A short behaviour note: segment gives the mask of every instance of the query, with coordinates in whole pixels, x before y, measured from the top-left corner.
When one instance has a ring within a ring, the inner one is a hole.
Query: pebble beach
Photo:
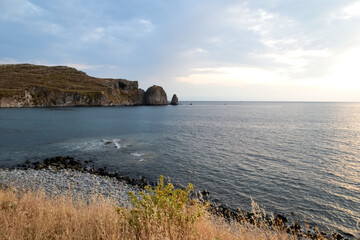
[[[49,196],[71,196],[75,199],[81,199],[88,200],[95,196],[101,196],[112,199],[117,202],[122,206],[130,206],[128,194],[129,191],[137,191],[137,188],[126,183],[107,176],[101,176],[69,169],[63,169],[54,171],[49,169],[36,170],[32,169],[23,170],[19,169],[0,169],[0,182],[3,187],[9,187],[18,189],[22,191],[44,191]]]

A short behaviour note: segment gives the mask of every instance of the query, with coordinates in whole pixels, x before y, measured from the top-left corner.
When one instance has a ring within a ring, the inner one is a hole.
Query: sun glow
[[[329,68],[320,76],[314,77],[310,76],[306,77],[291,77],[293,73],[304,71],[308,65],[307,61],[308,59],[304,59],[304,63],[298,64],[302,57],[296,56],[293,63],[292,58],[288,58],[287,55],[282,58],[278,57],[275,60],[284,62],[286,58],[288,64],[284,67],[276,68],[266,68],[243,66],[245,67],[226,67],[204,68],[194,68],[189,75],[176,78],[179,81],[197,85],[210,84],[220,84],[224,86],[266,85],[277,86],[293,86],[312,87],[328,89],[330,88],[348,90],[360,89],[360,69],[358,65],[360,61],[360,47],[356,47],[347,50],[339,54],[332,54],[328,52],[316,52],[315,57],[319,57],[317,53],[323,53],[329,57]],[[264,55],[266,58],[270,55]],[[307,58],[310,56],[306,55]]]
[[[178,77],[177,80],[183,82],[194,84],[220,84],[230,86],[235,86],[251,84],[262,84],[273,83],[278,82],[281,78],[276,71],[271,71],[266,69],[254,67],[220,67],[216,68],[198,68],[192,69],[193,73],[188,76],[184,77]]]
[[[355,88],[360,89],[360,70],[359,66],[360,58],[360,47],[355,47],[357,48],[352,48],[348,50],[343,53],[338,57],[336,65],[330,69],[329,76],[325,79],[329,79],[328,84],[335,87],[351,89]]]

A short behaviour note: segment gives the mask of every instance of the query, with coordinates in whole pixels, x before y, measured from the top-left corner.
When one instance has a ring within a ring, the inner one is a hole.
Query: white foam
[[[114,141],[106,139],[102,139],[103,143],[106,144],[110,144]]]
[[[96,151],[102,148],[102,143],[101,143],[97,141],[85,141],[83,142],[66,142],[61,144],[63,144],[63,148],[73,151]]]
[[[120,143],[119,144],[119,140],[113,140],[114,145],[115,145],[118,150],[122,147]]]
[[[118,150],[121,148],[126,146],[127,145],[120,144],[121,140],[122,139],[102,139],[102,141],[104,144],[105,145],[111,145],[115,146]]]
[[[135,153],[131,153],[131,155],[138,157],[140,157],[144,155],[143,153],[133,152]]]
[[[143,159],[138,160],[141,162],[146,161]]]

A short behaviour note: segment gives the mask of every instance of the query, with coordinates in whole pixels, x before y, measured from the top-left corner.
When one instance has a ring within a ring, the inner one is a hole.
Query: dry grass
[[[5,97],[12,96],[32,87],[43,88],[55,92],[62,92],[77,93],[82,95],[93,94],[100,94],[111,89],[111,85],[112,79],[95,78],[87,75],[83,72],[77,70],[73,68],[60,66],[51,67],[27,64],[12,64],[4,65],[0,64],[0,95]]]
[[[234,223],[230,225],[220,218],[216,218],[206,212],[194,221],[186,225],[185,223],[170,217],[162,213],[161,218],[155,218],[140,216],[138,225],[133,222],[134,218],[133,211],[129,209],[119,209],[115,202],[104,198],[100,196],[95,197],[90,205],[80,201],[74,203],[70,197],[48,198],[42,193],[24,193],[20,194],[17,192],[0,190],[0,239],[215,239],[289,239],[294,238],[280,231],[271,231],[265,227],[254,227],[253,225]]]

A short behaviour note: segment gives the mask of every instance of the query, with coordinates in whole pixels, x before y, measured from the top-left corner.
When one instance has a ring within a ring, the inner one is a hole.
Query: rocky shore
[[[89,76],[85,73],[74,68],[63,66],[46,66],[27,64],[0,64],[0,108],[15,107],[56,107],[79,106],[119,106],[150,105],[169,105],[166,93],[162,87],[154,85],[150,87],[145,91],[140,88],[137,81],[130,81],[125,79],[97,78]]]
[[[14,187],[24,191],[30,191],[43,190],[48,196],[57,196],[69,194],[77,199],[83,199],[88,200],[95,195],[100,195],[111,198],[123,206],[130,206],[131,204],[127,195],[129,191],[135,192],[144,189],[145,185],[150,185],[154,186],[155,183],[149,182],[143,177],[136,179],[116,173],[106,171],[106,169],[100,168],[96,169],[91,161],[80,162],[71,157],[56,156],[58,157],[48,158],[40,162],[32,162],[28,161],[12,169],[0,169],[0,188]],[[211,198],[210,194],[206,189],[200,194],[196,194],[193,196],[210,202],[210,212],[223,217],[229,221],[234,220],[240,222],[246,222],[251,224],[255,224],[262,221],[271,228],[280,228],[290,234],[294,234],[301,238],[318,239],[318,236],[328,239],[354,239],[354,236],[336,232],[330,233],[318,230],[314,227],[305,228],[297,222],[291,224],[284,215],[276,214],[275,218],[265,215],[233,209]]]
[[[74,201],[78,199],[88,201],[93,197],[99,195],[110,198],[116,201],[123,206],[130,206],[130,202],[127,194],[130,191],[136,191],[136,188],[124,182],[118,181],[116,179],[104,176],[100,176],[88,173],[64,169],[58,171],[54,171],[47,169],[38,170],[30,169],[26,170],[16,169],[2,169],[0,172],[0,180],[3,188],[12,187],[22,191],[44,191],[46,195],[53,197],[68,195],[73,197]]]

